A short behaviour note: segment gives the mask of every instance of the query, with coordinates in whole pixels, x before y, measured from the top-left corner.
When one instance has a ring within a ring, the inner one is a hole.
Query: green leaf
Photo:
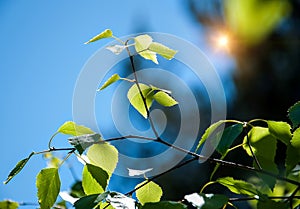
[[[42,169],[37,176],[36,184],[38,192],[37,193],[38,199],[41,209],[50,209],[54,204],[56,200],[60,190],[60,181],[58,172],[58,168],[45,168],[47,169]]]
[[[68,135],[78,136],[88,134],[93,134],[94,132],[90,129],[86,127],[81,125],[77,125],[75,122],[71,121],[66,121],[62,126],[61,125],[57,131],[59,133],[65,134]]]
[[[109,29],[107,29],[105,30],[99,34],[90,39],[89,41],[85,42],[85,44],[86,44],[97,41],[104,38],[108,38],[113,36],[113,32]]]
[[[194,194],[186,195],[184,197],[185,199],[193,205],[193,206],[198,208],[199,209],[216,209],[223,208],[224,205],[227,204],[229,198],[224,195],[214,194],[204,194],[192,193]]]
[[[95,144],[90,147],[87,153],[87,156],[91,163],[92,164],[101,168],[107,172],[110,177],[116,167],[118,160],[118,153],[117,149],[113,146],[107,143],[102,143],[104,144]]]
[[[82,182],[80,181],[76,181],[71,187],[70,195],[76,198],[81,198],[81,197],[85,196],[84,190],[83,189]]]
[[[300,122],[300,101],[299,101],[293,105],[293,106],[288,109],[288,116],[291,121],[293,125],[293,127],[294,129],[299,126]]]
[[[249,183],[242,180],[236,180],[231,177],[224,177],[216,180],[217,182],[226,187],[232,192],[238,194],[240,194],[252,196],[257,195],[258,193],[254,185]]]
[[[101,138],[100,134],[86,134],[84,135],[76,136],[68,139],[69,143],[74,146],[79,153],[80,154],[81,154],[89,147],[97,142],[98,142],[102,139]]]
[[[287,209],[289,208],[289,204],[284,202],[278,202],[268,199],[266,200],[258,200],[257,207],[257,209]]]
[[[278,174],[278,170],[277,166],[274,161],[276,153],[277,143],[276,138],[270,133],[268,128],[258,127],[254,127],[248,132],[248,136],[252,149],[252,150],[258,161],[262,169],[271,172],[275,174]],[[261,174],[258,174],[271,189],[275,186],[276,180],[275,178],[270,178],[269,176]],[[251,151],[247,143],[247,137],[246,135],[243,142],[244,144],[243,148],[245,149],[249,156],[253,156],[252,155]],[[253,163],[254,167],[258,168],[254,160],[254,162]]]
[[[93,195],[89,195],[81,198],[74,203],[74,205],[75,209],[92,209],[101,201],[96,201],[98,197],[101,194],[91,194]]]
[[[288,145],[287,147],[285,163],[286,169],[286,173],[289,174],[300,161],[300,154],[298,150],[291,145]]]
[[[23,159],[17,163],[15,167],[12,169],[7,178],[4,182],[4,184],[6,184],[15,176],[21,171],[29,160],[34,154],[34,152],[32,152],[27,158]]]
[[[149,47],[149,51],[150,49],[151,51],[156,53],[169,60],[170,60],[174,57],[177,52],[176,50],[171,49],[166,46],[165,46],[162,44],[156,42],[152,42]]]
[[[112,208],[119,209],[136,209],[136,202],[135,200],[124,195],[120,193],[116,192],[112,192],[107,196],[106,201],[108,202],[114,207]]]
[[[181,203],[170,201],[160,201],[162,202],[150,203],[146,203],[141,207],[139,208],[142,209],[187,209],[187,206]]]
[[[150,45],[152,42],[152,38],[148,35],[141,35],[134,38],[135,42],[135,49],[138,54],[144,58],[148,60],[150,60],[157,64],[158,64],[157,57],[156,58],[156,53],[149,50],[148,50]]]
[[[16,202],[8,200],[4,200],[6,201],[1,201],[0,204],[0,208],[3,209],[17,209],[19,206],[20,205]]]
[[[163,192],[160,186],[154,182],[152,181],[151,181],[137,190],[136,192],[136,196],[140,203],[143,205],[148,202],[159,202]],[[145,181],[137,185],[135,188],[137,188],[147,182],[149,181],[147,180],[145,180]]]
[[[203,135],[202,134],[201,140],[200,140],[196,149],[196,151],[200,148],[205,141],[215,133],[218,127],[222,124],[226,122],[225,120],[221,120],[217,122],[208,127]]]
[[[83,169],[82,180],[82,184],[85,194],[89,195],[91,194],[95,194],[102,193],[105,191],[107,184],[109,176],[108,173],[101,168],[91,164],[86,164]]]
[[[179,103],[178,102],[168,94],[166,92],[162,91],[158,91],[155,95],[154,93],[153,99],[154,99],[160,104],[167,107],[170,107],[175,105]]]
[[[121,77],[117,74],[113,74],[99,89],[97,91],[103,90],[104,89],[113,83],[119,80],[120,78]]]
[[[267,121],[268,125],[269,131],[273,136],[282,142],[287,145],[289,144],[292,137],[291,130],[291,128],[289,124],[285,122],[269,121]]]
[[[226,128],[225,128],[224,132],[218,132],[217,135],[222,135],[215,138],[221,138],[219,143],[216,149],[221,155],[224,155],[230,147],[236,138],[242,133],[243,129],[243,124],[235,124]]]
[[[146,108],[145,107],[142,97],[140,94],[137,84],[134,84],[129,90],[127,94],[127,97],[132,106],[145,118],[147,118],[148,117]],[[146,103],[149,111],[153,101],[152,97],[146,97],[149,92],[151,91],[151,87],[150,87],[147,85],[140,83],[139,85],[142,93],[143,95],[146,100]]]
[[[296,129],[293,133],[293,135],[291,141],[292,146],[297,149],[300,154],[300,127]]]

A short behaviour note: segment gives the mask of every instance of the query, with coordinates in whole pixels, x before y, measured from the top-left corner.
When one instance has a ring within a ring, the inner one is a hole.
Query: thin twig
[[[258,200],[258,197],[244,197],[240,198],[229,198],[230,203],[231,202],[244,201],[254,200]],[[268,196],[269,199],[288,199],[291,197],[289,196]],[[294,196],[294,198],[299,199],[300,199],[300,196]]]
[[[185,153],[198,158],[198,159],[205,160],[206,160],[212,163],[220,163],[220,165],[225,166],[236,168],[239,168],[244,170],[257,172],[263,174],[265,174],[269,176],[283,181],[288,182],[295,185],[300,186],[300,182],[295,181],[291,179],[286,178],[275,174],[264,170],[256,169],[256,168],[240,164],[228,161],[224,161],[219,159],[209,157],[198,154],[174,145],[169,143],[166,141],[160,138],[157,139],[156,142],[164,144],[169,147],[171,147],[177,150]]]
[[[147,180],[149,181],[147,181],[130,191],[125,194],[126,195],[131,195],[137,190],[141,188],[149,183],[154,180],[168,173],[185,165],[189,164],[189,163],[194,161],[198,159],[197,157],[194,157],[181,163],[164,172],[152,177]]]
[[[251,154],[253,157],[255,163],[261,171],[262,169],[262,168],[256,156],[253,151],[249,138],[249,132],[247,124],[244,130],[246,132],[245,135],[246,133],[247,144],[250,150]]]

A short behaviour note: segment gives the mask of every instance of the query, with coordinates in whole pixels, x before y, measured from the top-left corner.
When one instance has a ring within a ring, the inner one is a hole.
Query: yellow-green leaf
[[[72,121],[68,121],[58,128],[57,132],[64,134],[70,135],[77,136],[88,134],[92,134],[94,133],[91,129],[81,125],[79,125]]]
[[[222,124],[226,122],[225,120],[221,120],[217,122],[208,127],[203,135],[202,135],[201,139],[198,144],[196,150],[197,151],[208,138],[214,135],[215,137],[216,131]]]
[[[143,99],[139,91],[137,84],[134,84],[129,90],[127,94],[127,97],[132,106],[145,118],[147,118],[148,117],[146,108],[145,107]],[[150,87],[147,85],[140,83],[139,85],[142,93],[146,101],[147,107],[149,111],[153,101],[152,97],[147,96],[150,91],[151,91],[151,87]]]
[[[16,202],[9,200],[4,200],[6,201],[1,201],[0,204],[0,208],[3,209],[17,209],[19,206],[20,205]]]
[[[171,49],[168,47],[162,44],[156,42],[152,42],[149,47],[149,51],[150,49],[151,51],[156,53],[169,60],[170,60],[174,57],[177,52],[176,50]]]
[[[277,143],[276,138],[270,133],[268,128],[258,127],[253,127],[248,133],[249,142],[250,142],[252,149],[252,150],[262,169],[277,174],[278,170],[277,166],[274,161],[276,153]],[[258,174],[267,184],[271,188],[273,188],[276,182],[275,178],[270,178],[269,176]],[[247,143],[247,137],[246,135],[243,142],[244,144],[243,148],[245,149],[249,156],[253,156],[252,155],[250,148]],[[254,162],[253,161],[254,167],[258,167],[256,163]]]
[[[135,49],[138,54],[144,58],[148,60],[152,60],[154,63],[158,64],[157,57],[155,52],[149,50],[150,44],[152,43],[153,39],[148,35],[140,35],[134,38],[135,44]]]
[[[105,30],[99,34],[90,39],[89,41],[85,42],[85,44],[86,44],[97,41],[104,38],[108,38],[113,36],[113,32],[109,29],[107,29]]]
[[[97,91],[103,90],[104,89],[113,83],[119,80],[120,78],[121,77],[117,74],[113,74],[99,89]]]
[[[118,161],[118,152],[116,148],[114,146],[107,143],[102,143],[100,144],[95,144],[93,145],[88,149],[87,156],[91,163],[92,164],[101,168],[107,172],[110,177],[111,175],[115,169]]]
[[[38,199],[41,209],[50,209],[54,204],[56,200],[60,190],[60,181],[58,172],[58,168],[48,168],[41,170],[37,176],[36,183],[37,188],[38,192],[37,193]]]
[[[219,184],[221,184],[226,187],[232,192],[238,194],[242,194],[252,196],[257,195],[258,193],[254,185],[249,183],[242,180],[238,180],[234,179],[231,177],[223,177],[216,180]]]
[[[162,91],[158,91],[155,95],[154,93],[153,99],[154,99],[160,104],[167,107],[170,107],[175,105],[179,103],[178,102],[168,94],[166,92]]]
[[[160,186],[154,182],[152,181],[151,181],[137,190],[136,192],[136,196],[140,203],[143,205],[148,202],[159,202],[163,193],[163,192]],[[137,188],[149,181],[147,180],[137,185],[136,188]]]
[[[82,184],[84,191],[86,195],[97,194],[102,193],[105,191],[107,184],[109,176],[107,172],[101,168],[91,164],[86,164],[83,169],[82,178]]]
[[[282,142],[287,145],[290,144],[290,141],[292,137],[291,130],[291,128],[289,124],[285,122],[279,121],[267,121],[269,130],[272,135],[276,138]]]
[[[293,136],[291,142],[292,146],[297,149],[300,154],[300,128],[298,128],[293,132]]]

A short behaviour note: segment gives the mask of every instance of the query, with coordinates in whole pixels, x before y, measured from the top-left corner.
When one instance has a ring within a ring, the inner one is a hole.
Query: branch
[[[244,170],[257,172],[263,174],[265,174],[269,176],[283,181],[288,182],[295,185],[300,186],[300,182],[295,181],[291,179],[286,178],[272,173],[264,170],[257,169],[253,167],[248,166],[232,162],[204,156],[190,151],[184,149],[180,147],[174,146],[176,145],[171,144],[164,140],[159,137],[156,141],[157,142],[163,144],[167,146],[175,149],[179,151],[198,158],[198,159],[205,160],[206,160],[212,163],[218,163],[221,165],[235,168],[239,168]]]
[[[189,163],[194,161],[198,159],[197,157],[194,157],[181,163],[164,172],[157,175],[148,179],[148,181],[144,183],[132,190],[126,193],[125,195],[131,195],[137,190],[141,188],[149,183],[154,180],[166,174],[183,166],[189,164]]]
[[[258,200],[258,198],[256,197],[244,197],[242,198],[229,198],[230,203],[231,202],[244,201],[254,200]],[[289,196],[268,196],[269,199],[288,199],[291,197]],[[300,199],[300,196],[294,196],[294,198],[299,199]]]

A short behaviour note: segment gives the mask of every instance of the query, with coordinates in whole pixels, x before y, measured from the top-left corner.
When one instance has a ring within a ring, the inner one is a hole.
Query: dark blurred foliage
[[[231,54],[236,61],[235,82],[237,93],[237,97],[233,98],[234,104],[229,110],[228,117],[233,117],[242,120],[247,120],[253,118],[261,118],[279,120],[286,120],[286,109],[300,99],[299,82],[300,84],[300,18],[300,0],[290,0],[292,8],[290,15],[279,24],[266,39],[259,43],[254,45],[245,45],[242,41],[236,40],[235,45],[231,45]],[[209,0],[203,1],[189,0],[189,8],[193,17],[208,33],[213,28],[217,27],[222,28],[226,28],[222,6],[223,1],[217,0]],[[257,22],[258,25],[262,23]]]
[[[227,98],[233,101],[228,110],[227,118],[233,118],[246,121],[254,118],[258,118],[287,121],[287,109],[297,101],[300,100],[300,38],[300,0],[290,0],[292,10],[287,18],[286,18],[262,41],[253,45],[245,44],[241,41],[235,40],[231,46],[230,53],[236,62],[236,68],[233,74],[237,93],[235,98]],[[178,200],[188,193],[199,192],[201,187],[207,182],[214,165],[208,163],[200,164],[195,162],[162,177],[158,180],[164,190],[164,198]],[[222,30],[226,29],[223,8],[223,1],[217,0],[187,0],[185,5],[190,13],[193,20],[198,23],[208,36],[211,31],[219,28]],[[219,173],[214,177],[230,175],[239,179],[247,179],[252,173],[242,171],[230,168],[220,168]],[[234,152],[228,156],[227,160],[233,161],[239,163],[252,165],[248,156],[241,152]],[[284,153],[284,145],[278,144],[278,163],[283,164],[282,160]],[[216,192],[222,193],[227,192],[221,187],[210,187]],[[248,208],[247,203],[238,203],[239,208]],[[205,192],[214,192],[209,189]],[[216,153],[214,157],[219,157]]]

